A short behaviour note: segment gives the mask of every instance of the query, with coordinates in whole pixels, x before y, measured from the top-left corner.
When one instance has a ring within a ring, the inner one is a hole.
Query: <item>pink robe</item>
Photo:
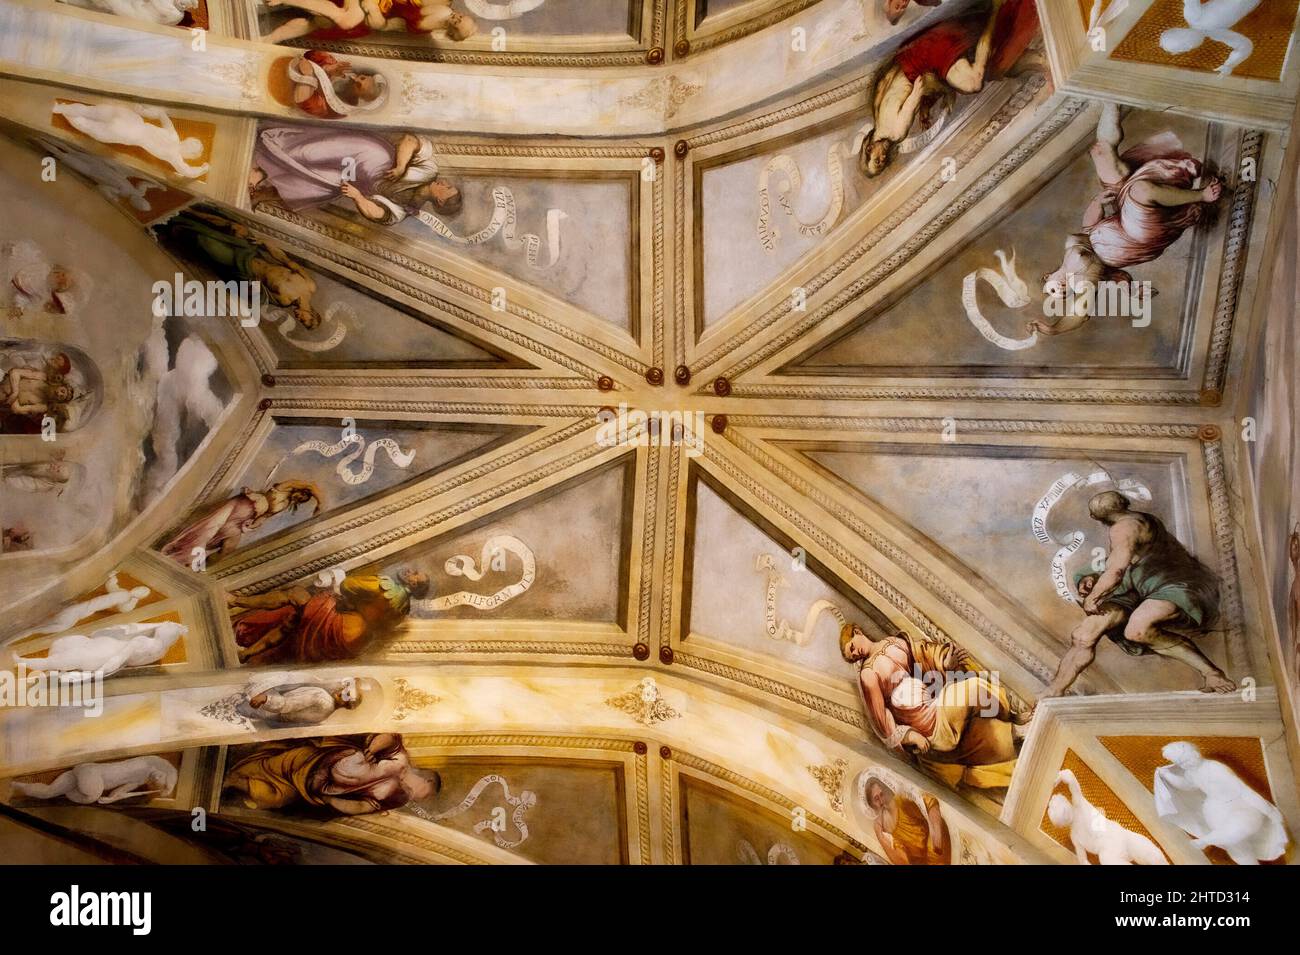
[[[1145,181],[1189,190],[1202,172],[1202,164],[1183,150],[1176,137],[1167,133],[1145,142],[1122,154],[1121,158],[1133,169],[1130,175],[1119,183],[1106,186],[1097,199],[1104,205],[1113,206],[1115,211],[1084,231],[1093,250],[1105,265],[1118,269],[1155,260],[1189,228],[1196,226],[1204,216],[1205,204],[1199,202],[1173,207],[1141,202],[1132,195],[1133,185]]]
[[[164,547],[163,554],[183,565],[189,566],[194,549],[201,547],[210,552],[219,550],[227,541],[237,542],[243,533],[255,527],[257,521],[262,515],[253,499],[247,495],[241,494],[225,502],[210,513],[181,532]]]

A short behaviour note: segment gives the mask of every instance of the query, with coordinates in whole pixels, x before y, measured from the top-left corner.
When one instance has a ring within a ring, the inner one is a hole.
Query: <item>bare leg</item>
[[[281,24],[265,38],[267,42],[278,43],[308,35],[317,29],[318,25],[305,17],[296,17]],[[328,25],[324,23],[320,25]]]
[[[366,18],[358,0],[344,0],[342,7],[327,0],[267,0],[269,7],[289,6],[304,10],[330,21],[341,29],[350,29],[359,25]]]
[[[1118,105],[1112,102],[1103,103],[1097,129],[1097,139],[1090,151],[1099,178],[1104,185],[1115,185],[1121,183],[1131,174],[1131,167],[1120,158],[1118,151],[1123,136]]]
[[[1229,46],[1232,52],[1228,58],[1217,70],[1221,75],[1230,75],[1236,67],[1248,59],[1253,53],[1254,48],[1252,40],[1244,35],[1231,30],[1211,31],[1208,36],[1214,40]]]
[[[1124,622],[1124,611],[1111,606],[1099,614],[1086,616],[1075,628],[1071,635],[1071,645],[1059,664],[1057,672],[1048,688],[1044,692],[1041,698],[1061,696],[1094,660],[1097,645],[1107,632]]]
[[[1169,601],[1159,600],[1145,600],[1132,614],[1125,629],[1125,638],[1148,647],[1161,656],[1177,660],[1197,671],[1202,679],[1201,689],[1207,692],[1227,693],[1235,689],[1236,685],[1186,637],[1161,627],[1160,624],[1174,619],[1180,612],[1178,607]]]
[[[50,784],[15,782],[13,788],[20,794],[36,798],[47,799],[67,794],[76,788],[76,774],[72,769],[61,774]]]

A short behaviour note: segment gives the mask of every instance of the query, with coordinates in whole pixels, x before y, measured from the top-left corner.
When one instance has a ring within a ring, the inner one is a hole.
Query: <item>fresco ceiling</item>
[[[1272,330],[1273,264],[1286,246],[1296,2],[1270,3],[1226,42],[1196,37],[1161,0],[0,0],[0,636],[10,692],[47,682],[85,704],[7,698],[0,710],[0,801],[13,825],[31,821],[83,836],[81,852],[203,863],[1037,864],[1293,862],[1297,803],[1289,333]],[[1218,766],[1256,808],[1247,837],[1204,841],[1217,800],[1194,780]],[[1109,827],[1090,839],[1072,820],[1098,810]],[[111,847],[95,844],[106,814],[124,829]],[[1170,778],[1202,801],[1180,810]]]

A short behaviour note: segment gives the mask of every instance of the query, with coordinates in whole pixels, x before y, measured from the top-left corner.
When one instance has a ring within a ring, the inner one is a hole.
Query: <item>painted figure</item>
[[[203,154],[204,144],[195,137],[181,137],[167,112],[161,108],[142,104],[125,105],[114,103],[91,105],[80,103],[56,103],[51,111],[61,116],[78,131],[102,143],[138,147],[172,168],[176,175],[186,178],[201,178],[209,169],[207,162],[193,167],[190,162]]]
[[[257,282],[274,305],[287,309],[304,329],[314,329],[321,323],[321,317],[313,306],[313,298],[317,290],[316,282],[302,265],[287,254],[278,245],[258,240],[247,227],[223,217],[195,209],[188,209],[179,213],[157,228],[158,237],[178,254],[211,268],[221,280]]]
[[[66,451],[61,449],[50,454],[48,458],[31,461],[0,464],[0,483],[6,491],[43,494],[62,495],[72,483],[74,476],[84,474],[84,467],[66,462]]]
[[[1127,268],[1158,259],[1184,232],[1201,222],[1208,208],[1218,201],[1225,190],[1221,180],[1211,177],[1200,189],[1193,186],[1204,173],[1202,164],[1181,148],[1181,143],[1170,132],[1151,138],[1121,154],[1117,151],[1123,137],[1118,106],[1108,102],[1103,106],[1091,155],[1103,188],[1090,204],[1083,217],[1083,231],[1067,238],[1062,266],[1042,278],[1045,296],[1072,303],[1074,307],[1061,306],[1062,318],[1052,325],[1037,320],[1028,324],[1029,331],[1054,336],[1077,329],[1091,318],[1088,308],[1077,305],[1088,301],[1087,290],[1103,282],[1130,284],[1134,278]]]
[[[385,575],[354,575],[343,578],[337,589],[325,587],[293,587],[253,596],[229,596],[233,624],[241,662],[259,664],[283,661],[310,662],[355,658],[377,640],[391,633],[406,619],[412,600],[422,598],[429,589],[429,578],[418,570],[402,569],[393,577]]]
[[[286,67],[289,79],[293,82],[293,100],[296,106],[304,112],[317,118],[332,119],[378,110],[386,104],[389,90],[386,77],[376,71],[355,68],[350,61],[337,58],[324,51],[311,50],[291,60]]]
[[[1182,54],[1200,48],[1208,39],[1229,46],[1230,54],[1216,70],[1223,76],[1230,76],[1238,66],[1250,58],[1254,50],[1254,43],[1250,38],[1232,29],[1260,5],[1263,0],[1183,0],[1183,12],[1188,28],[1168,28],[1160,34],[1159,43],[1162,49],[1173,54]]]
[[[295,17],[277,26],[266,38],[269,42],[279,43],[305,36],[322,40],[341,40],[362,38],[377,32],[403,31],[462,42],[477,33],[477,24],[473,18],[451,9],[451,0],[265,0],[270,8],[293,7],[308,13],[310,17]]]
[[[1204,758],[1193,743],[1182,741],[1166,744],[1161,753],[1171,763],[1157,769],[1154,778],[1154,795],[1157,813],[1193,837],[1192,845],[1202,850],[1212,847],[1221,848],[1237,865],[1254,865],[1280,858],[1286,851],[1288,838],[1282,815],[1276,807],[1243,781],[1232,768],[1221,762]]]
[[[174,622],[124,624],[100,629],[87,636],[74,634],[54,639],[45,658],[24,657],[14,654],[14,662],[36,671],[57,671],[61,682],[67,683],[89,681],[97,675],[108,678],[122,668],[152,665],[160,661],[181,636],[188,632],[188,627]]]
[[[67,432],[82,426],[97,411],[100,395],[100,382],[98,371],[84,354],[71,347],[17,340],[0,340],[0,433],[17,434],[41,434],[48,426],[46,417],[52,420],[56,432]]]
[[[1008,787],[1017,754],[1019,727],[1028,722],[1029,715],[1013,709],[1007,693],[991,675],[975,666],[966,654],[950,642],[910,638],[902,632],[874,641],[856,624],[843,627],[840,640],[843,659],[860,665],[859,684],[869,725],[880,740],[896,753],[915,756],[922,766],[950,784],[963,783],[980,788]]]
[[[300,126],[266,126],[258,134],[251,185],[255,192],[271,188],[286,207],[295,210],[320,206],[344,197],[367,219],[385,225],[394,225],[414,214],[427,202],[442,217],[458,214],[463,200],[459,189],[441,179],[430,138],[405,133],[393,138],[362,130],[339,130]]]
[[[109,804],[131,798],[146,796],[169,797],[173,792],[179,779],[176,767],[162,757],[148,755],[130,758],[111,763],[84,763],[64,772],[49,784],[13,782],[13,790],[20,795],[38,799],[52,799],[61,797],[78,804]]]
[[[1218,579],[1178,541],[1155,515],[1131,509],[1131,500],[1114,490],[1094,495],[1089,504],[1089,515],[1107,528],[1108,542],[1106,567],[1100,574],[1082,573],[1075,578],[1085,616],[1071,634],[1071,644],[1043,697],[1061,696],[1095,659],[1096,647],[1103,637],[1109,637],[1130,655],[1157,654],[1186,664],[1200,675],[1205,692],[1230,692],[1236,686],[1182,631],[1200,635],[1212,627],[1218,615]]]
[[[152,593],[151,588],[142,585],[127,590],[121,586],[117,574],[113,572],[105,583],[105,593],[80,601],[67,607],[40,625],[19,635],[18,638],[42,634],[56,634],[70,629],[91,616],[106,613],[125,613],[133,610]]]
[[[278,810],[304,803],[306,807],[346,815],[357,815],[398,809],[409,801],[429,798],[440,790],[440,779],[436,773],[422,774],[414,769],[399,734],[377,734],[361,737],[325,737],[262,743],[234,763],[226,774],[224,788],[238,793],[249,809]]]
[[[353,710],[361,704],[362,692],[357,679],[352,677],[332,681],[286,680],[286,674],[272,674],[250,681],[242,693],[242,698],[235,708],[238,713],[248,719],[257,719],[273,725],[319,725],[340,709]]]
[[[50,262],[38,246],[30,240],[18,240],[0,244],[0,270],[5,286],[0,292],[0,304],[8,306],[10,317],[17,318],[28,312],[72,316],[88,302],[93,283],[89,276],[79,270]]]
[[[862,144],[859,164],[862,172],[870,178],[881,174],[893,159],[895,149],[919,118],[922,126],[929,126],[931,109],[940,98],[956,95],[978,93],[988,81],[1010,75],[1040,28],[1033,0],[994,0],[988,10],[956,17],[930,27],[902,45],[872,84],[873,129]]]
[[[1070,794],[1068,800],[1064,795],[1056,794],[1049,799],[1047,814],[1053,825],[1067,829],[1079,864],[1090,865],[1089,854],[1097,855],[1100,865],[1168,865],[1168,859],[1155,843],[1142,834],[1130,831],[1108,817],[1085,798],[1074,772],[1064,768],[1059,774],[1058,781],[1065,784]]]
[[[237,495],[210,509],[170,540],[162,549],[163,554],[185,566],[189,566],[197,549],[202,548],[207,556],[224,556],[238,547],[243,534],[255,530],[274,517],[286,511],[295,512],[299,506],[313,505],[312,515],[319,514],[323,499],[320,490],[309,482],[290,480],[277,483],[260,492],[246,487]]]
[[[951,863],[951,843],[948,828],[942,817],[939,802],[934,796],[913,791],[907,794],[897,791],[898,785],[890,786],[879,775],[870,775],[863,785],[863,797],[873,819],[874,832],[887,858],[895,865],[947,865]]]
[[[32,532],[22,526],[0,528],[0,553],[10,553],[31,550],[33,546]]]

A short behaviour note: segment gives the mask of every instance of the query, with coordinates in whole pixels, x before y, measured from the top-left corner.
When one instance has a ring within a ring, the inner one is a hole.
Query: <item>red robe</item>
[[[987,13],[977,13],[947,20],[924,31],[900,48],[896,55],[896,62],[908,80],[912,82],[929,72],[942,79],[959,60],[972,56],[988,19]],[[992,35],[990,55],[985,74],[986,79],[999,79],[1018,60],[1040,28],[1034,0],[1007,0],[999,11]]]

